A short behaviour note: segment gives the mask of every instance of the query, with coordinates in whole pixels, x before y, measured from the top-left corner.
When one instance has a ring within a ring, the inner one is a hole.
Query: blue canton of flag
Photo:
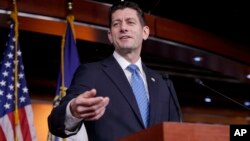
[[[35,131],[33,125],[33,115],[29,96],[24,73],[24,67],[22,61],[21,52],[18,44],[17,47],[17,51],[15,48],[16,41],[15,36],[14,24],[12,23],[10,26],[10,31],[8,39],[7,44],[6,43],[7,48],[4,53],[4,56],[0,64],[0,140],[14,141],[16,137],[18,141],[26,140],[24,141],[32,141],[36,140]],[[16,85],[17,89],[17,93],[18,97],[15,97],[15,72],[18,72]],[[15,100],[17,100],[18,109],[15,109]],[[19,69],[15,70],[15,64],[13,63],[18,63],[18,68]],[[18,61],[15,61],[15,55],[17,55]],[[18,110],[18,113],[15,113],[15,110]],[[18,122],[14,121],[17,120]]]

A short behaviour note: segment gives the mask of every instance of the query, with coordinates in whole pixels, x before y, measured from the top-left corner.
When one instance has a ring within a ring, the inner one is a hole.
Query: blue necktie
[[[137,103],[139,107],[140,113],[144,123],[145,128],[146,127],[148,126],[149,114],[149,101],[147,97],[147,94],[144,83],[138,71],[139,71],[137,66],[133,64],[132,64],[127,67],[127,68],[131,73],[132,74],[131,79],[131,86],[136,99]]]

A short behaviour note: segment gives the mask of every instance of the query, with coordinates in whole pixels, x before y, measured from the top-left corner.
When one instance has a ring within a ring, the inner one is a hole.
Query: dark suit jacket
[[[106,108],[105,114],[97,121],[84,121],[88,135],[90,141],[114,141],[122,137],[144,129],[143,124],[136,101],[129,83],[122,69],[112,55],[104,61],[81,65],[77,70],[75,74],[70,87],[67,91],[67,95],[62,100],[59,106],[53,109],[48,118],[48,123],[50,131],[57,136],[66,137],[64,123],[66,110],[66,106],[70,100],[83,92],[92,88],[96,88],[98,96],[106,96],[110,98],[110,102]],[[167,84],[172,84],[165,81],[159,74],[143,65],[143,66],[147,79],[150,103],[150,117],[149,126],[166,121],[180,121],[179,105],[173,86]]]

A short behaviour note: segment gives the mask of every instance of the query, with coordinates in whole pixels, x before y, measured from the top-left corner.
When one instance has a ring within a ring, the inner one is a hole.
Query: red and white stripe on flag
[[[16,130],[13,128],[15,128],[14,123],[14,112],[9,113],[4,116],[0,118],[0,141],[14,141],[15,133],[15,131],[18,139],[18,141],[35,141],[36,139],[36,132],[34,128],[33,119],[33,114],[31,105],[28,105],[23,108],[20,108],[19,111],[19,119],[20,121],[18,126],[16,126]]]

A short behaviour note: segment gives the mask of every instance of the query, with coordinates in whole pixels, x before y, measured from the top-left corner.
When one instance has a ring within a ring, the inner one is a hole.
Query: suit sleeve
[[[94,81],[93,78],[96,77],[89,73],[94,71],[89,70],[85,65],[80,65],[82,66],[79,66],[74,75],[71,85],[67,91],[67,92],[66,96],[64,96],[57,107],[53,108],[53,109],[48,118],[48,123],[49,131],[53,134],[60,137],[67,137],[72,135],[74,134],[67,135],[65,132],[65,124],[66,108],[68,104],[72,99],[76,97],[80,94],[86,91],[91,89],[94,85]],[[80,128],[81,126],[81,121],[78,127]]]
[[[58,106],[59,107],[53,108],[53,109],[51,113],[48,118],[48,123],[49,131],[54,135],[59,136],[64,138],[68,136],[65,133],[65,124],[64,126],[65,116],[64,116],[66,113],[66,107],[67,103],[64,103]]]

